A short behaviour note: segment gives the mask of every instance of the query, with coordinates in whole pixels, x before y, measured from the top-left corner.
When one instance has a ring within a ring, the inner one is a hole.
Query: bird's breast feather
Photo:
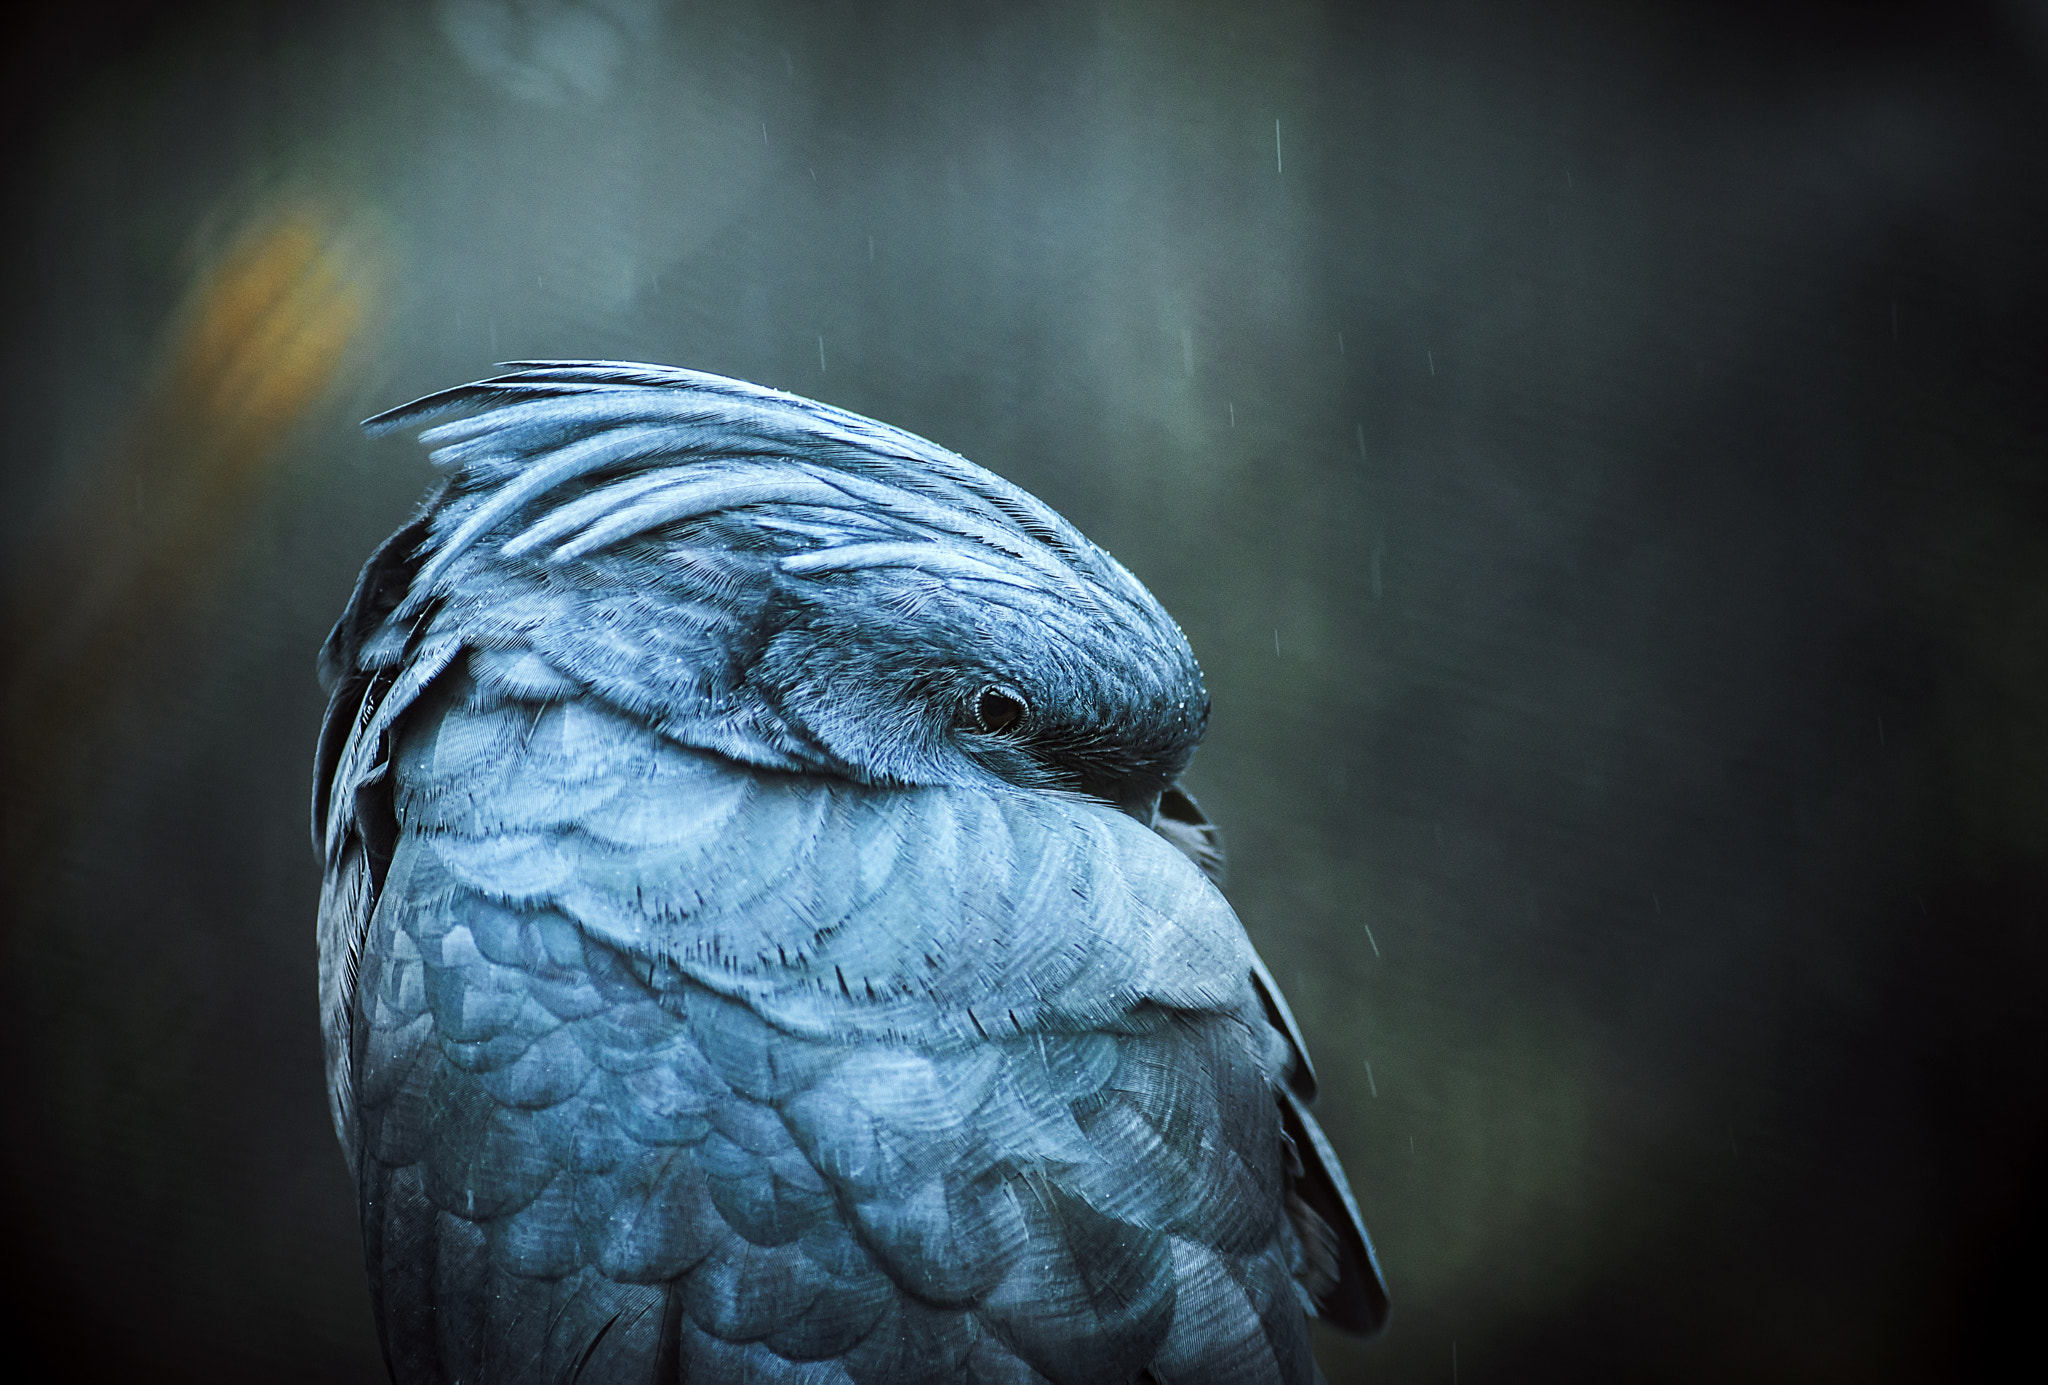
[[[1141,1006],[1230,1011],[1244,1007],[1253,955],[1239,923],[1213,887],[1168,844],[1123,814],[1075,798],[996,789],[878,789],[825,778],[766,773],[668,741],[632,717],[587,702],[446,709],[403,739],[397,760],[401,808],[455,882],[490,899],[554,907],[613,948],[672,967],[704,987],[739,1000],[786,1031],[824,1037],[946,1032],[967,1043],[1001,1032],[1112,1026]]]

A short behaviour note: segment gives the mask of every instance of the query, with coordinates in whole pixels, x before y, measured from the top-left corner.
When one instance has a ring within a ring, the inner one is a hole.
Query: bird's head
[[[785,554],[776,563],[785,619],[777,619],[749,673],[748,684],[825,752],[834,768],[869,782],[912,784],[977,782],[992,777],[1020,786],[1078,791],[1108,800],[1147,819],[1161,792],[1186,766],[1204,730],[1209,706],[1198,668],[1181,632],[1136,579],[1070,529],[1048,541],[1024,536],[1007,551],[956,529],[905,529],[884,539],[855,531]]]
[[[1201,738],[1209,708],[1200,672],[1182,632],[1137,579],[1034,497],[925,439],[805,399],[699,373],[611,363],[534,363],[505,376],[428,398],[371,421],[375,429],[460,410],[466,415],[425,433],[449,479],[427,508],[418,568],[387,624],[386,645],[457,634],[513,692],[557,678],[646,718],[675,740],[773,770],[834,775],[885,786],[992,783],[1091,794],[1150,822]]]

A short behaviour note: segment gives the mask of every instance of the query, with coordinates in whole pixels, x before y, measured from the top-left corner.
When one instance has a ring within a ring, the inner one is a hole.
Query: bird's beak
[[[1154,799],[1154,809],[1148,825],[1182,852],[1215,884],[1222,885],[1225,875],[1225,856],[1219,832],[1203,813],[1193,797],[1175,781]]]
[[[1114,806],[1148,827],[1152,826],[1158,812],[1163,786],[1159,780],[1147,775],[1115,775],[1105,772],[1083,773],[1076,787],[1083,793]]]

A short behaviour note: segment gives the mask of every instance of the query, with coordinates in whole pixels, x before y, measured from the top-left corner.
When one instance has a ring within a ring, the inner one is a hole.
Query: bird
[[[313,783],[321,1017],[331,1115],[355,1184],[372,1310],[396,1382],[507,1382],[1298,1382],[1318,1380],[1308,1322],[1369,1336],[1385,1322],[1388,1293],[1343,1169],[1309,1110],[1317,1084],[1297,1022],[1219,888],[1221,837],[1180,781],[1209,718],[1209,697],[1187,638],[1138,578],[1037,498],[936,443],[853,413],[737,379],[637,362],[524,361],[369,419],[373,435],[417,425],[439,475],[413,518],[372,553],[319,659],[328,693]]]

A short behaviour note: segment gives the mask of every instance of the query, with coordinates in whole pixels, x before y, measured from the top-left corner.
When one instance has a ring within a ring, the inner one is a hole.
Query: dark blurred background
[[[636,0],[240,5],[88,0],[9,22],[4,187],[5,908],[0,1026],[9,1355],[60,1379],[372,1381],[380,1376],[345,1174],[320,1090],[306,791],[320,698],[312,656],[369,548],[405,518],[429,476],[410,440],[363,441],[355,419],[522,356],[602,356],[680,363],[800,391],[929,435],[1036,491],[1127,562],[1180,618],[1207,670],[1217,714],[1192,782],[1233,846],[1231,896],[1299,1012],[1325,1077],[1324,1115],[1376,1235],[1397,1304],[1382,1341],[1321,1343],[1331,1381],[1976,1381],[2035,1339],[2048,1114],[2048,3],[1455,3],[673,4]]]

